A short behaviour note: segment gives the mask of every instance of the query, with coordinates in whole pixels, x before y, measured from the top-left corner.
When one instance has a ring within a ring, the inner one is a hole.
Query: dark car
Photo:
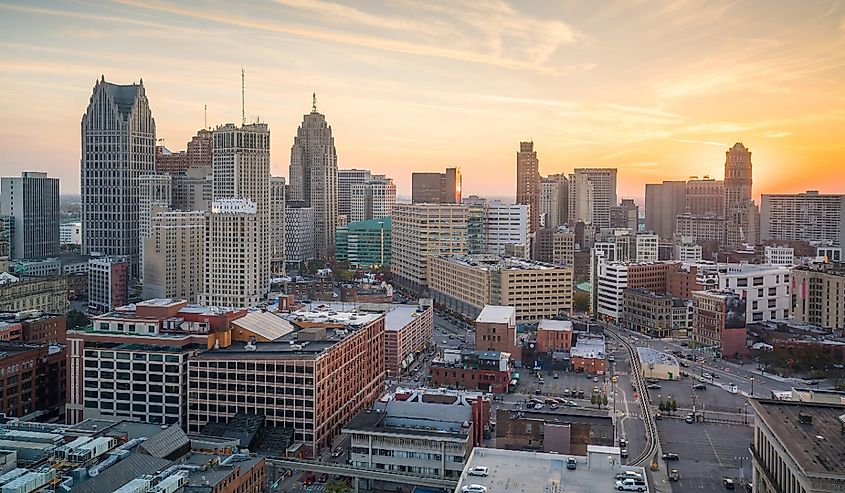
[[[680,456],[676,453],[663,453],[663,457],[662,455],[664,461],[678,461]]]
[[[656,383],[652,383],[646,386],[649,389],[659,389],[662,387],[658,384]]]
[[[703,383],[697,383],[693,385],[692,384],[692,389],[697,390],[706,390],[707,388],[707,386]]]

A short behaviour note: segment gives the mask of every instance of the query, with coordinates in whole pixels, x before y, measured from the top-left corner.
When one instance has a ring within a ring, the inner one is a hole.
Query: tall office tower
[[[724,217],[725,196],[724,181],[712,179],[705,175],[701,180],[696,177],[691,177],[686,184],[686,211],[684,212],[697,216],[710,215],[718,217]]]
[[[683,181],[665,181],[660,184],[646,184],[645,207],[646,230],[655,232],[661,239],[672,239],[676,232],[676,216],[686,212],[686,195],[687,183]]]
[[[445,173],[429,172],[418,172],[412,173],[412,203],[450,203],[461,204],[461,195],[462,181],[460,169],[456,167],[446,169]]]
[[[213,130],[213,201],[206,231],[204,292],[200,298],[202,304],[232,307],[251,307],[264,300],[269,290],[270,248],[269,210],[270,206],[270,134],[267,124],[257,123],[237,127],[231,123]]]
[[[297,264],[315,259],[315,234],[312,226],[314,222],[314,213],[313,208],[305,206],[304,202],[287,202],[285,209],[285,259],[287,263]]]
[[[387,217],[391,216],[396,202],[396,187],[392,179],[379,175],[364,183],[351,185],[351,211],[348,217],[349,222],[354,222]]]
[[[504,204],[499,201],[490,201],[485,208],[485,230],[486,246],[485,253],[504,256],[508,247],[520,246],[519,250],[526,252],[531,252],[531,235],[529,231],[529,212],[530,206],[523,204]]]
[[[551,181],[543,179],[540,184],[539,209],[539,215],[540,227],[554,229],[565,222],[565,217],[562,221],[560,214],[561,210],[560,203],[562,196],[561,189],[568,186],[566,184],[556,181]]]
[[[573,178],[574,186],[570,186],[570,193],[574,192],[574,220],[592,224],[597,229],[610,228],[610,207],[616,204],[616,168],[576,168]],[[572,198],[569,204],[573,204]]]
[[[351,191],[353,184],[362,184],[372,180],[372,175],[370,170],[356,169],[338,169],[338,186],[337,190],[338,202],[338,214],[349,217],[351,213]]]
[[[726,228],[725,241],[728,246],[737,246],[748,241],[752,218],[749,213],[749,204],[752,200],[752,171],[751,154],[742,143],[737,143],[726,152],[724,188],[725,186],[725,212]]]
[[[285,177],[270,177],[270,206],[269,213],[271,274],[285,274],[285,210],[286,206],[285,185]]]
[[[171,209],[186,211],[210,211],[213,194],[213,178],[211,166],[192,166],[183,172],[169,175],[171,179],[172,194],[171,201]]]
[[[487,242],[486,229],[486,217],[487,199],[473,195],[463,199],[462,203],[467,207],[467,252],[470,254],[477,254],[486,253]]]
[[[632,233],[636,233],[638,229],[639,213],[639,209],[633,199],[622,199],[620,205],[611,207],[610,214],[611,228],[625,228],[630,229]]]
[[[327,123],[324,115],[317,112],[315,96],[311,113],[304,115],[303,121],[297,132],[291,151],[289,200],[303,202],[314,210],[315,222],[314,226],[317,258],[325,260],[333,257],[334,253],[338,208],[338,178],[337,157],[331,128]]]
[[[416,293],[420,293],[426,288],[428,281],[428,259],[433,256],[466,253],[466,243],[468,212],[467,206],[456,204],[425,204],[397,204],[393,218],[391,268],[396,284]]]
[[[172,203],[172,196],[171,175],[165,174],[152,174],[139,176],[139,257],[141,265],[141,270],[138,278],[144,283],[144,243],[151,233],[151,218],[158,213],[170,210]]]
[[[46,173],[25,171],[18,177],[3,177],[0,181],[0,215],[8,217],[9,222],[13,222],[9,245],[11,258],[30,259],[57,255],[60,249],[59,232],[59,178],[48,178]]]
[[[206,211],[166,211],[155,214],[150,220],[150,233],[144,240],[143,287],[143,299],[164,299],[185,300],[191,303],[197,303],[204,284],[204,252],[206,236]]]
[[[532,234],[540,229],[541,193],[539,166],[539,161],[532,142],[520,142],[520,147],[516,157],[516,203],[529,206],[529,229]]]
[[[154,172],[155,154],[155,125],[143,84],[119,85],[106,82],[103,77],[96,83],[86,112],[81,119],[81,191],[82,253],[88,255],[95,254],[129,256],[130,276],[139,276],[139,176]]]
[[[845,194],[820,194],[815,189],[804,193],[794,194],[770,194],[762,195],[761,206],[761,224],[760,235],[762,240],[797,241],[804,241],[845,248]]]
[[[570,190],[570,184],[568,176],[562,173],[557,174],[552,174],[542,179],[542,181],[551,182],[556,182],[560,184],[558,202],[559,206],[559,210],[558,214],[560,225],[563,225],[568,223],[570,219],[570,202],[569,198]]]

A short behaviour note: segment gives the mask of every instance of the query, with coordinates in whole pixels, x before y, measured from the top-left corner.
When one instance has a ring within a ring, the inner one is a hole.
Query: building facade
[[[712,179],[706,176],[701,179],[692,178],[686,182],[686,207],[684,212],[697,216],[710,216],[724,217],[725,213],[725,185],[724,181]]]
[[[337,192],[338,200],[338,214],[349,217],[351,213],[351,189],[354,184],[364,184],[372,179],[372,175],[370,170],[358,169],[338,169],[338,188]]]
[[[534,149],[534,142],[520,142],[520,147],[516,157],[516,204],[528,205],[529,218],[528,222],[529,232],[534,233],[540,229],[540,219],[541,207],[540,203],[541,191],[541,177],[539,171],[539,160]]]
[[[20,279],[10,274],[0,274],[0,312],[18,312],[30,310],[39,310],[46,313],[66,313],[68,306],[68,282],[66,276],[60,276],[32,279]]]
[[[572,220],[588,222],[598,229],[610,227],[610,207],[617,204],[616,186],[617,182],[617,168],[576,168],[571,182],[570,205]]]
[[[204,262],[206,237],[207,213],[200,211],[187,212],[177,211],[175,212],[161,212],[152,217],[149,236],[144,238],[143,295],[145,299],[160,298],[183,299],[195,304],[204,288]]]
[[[461,351],[446,349],[443,358],[433,360],[429,370],[429,385],[435,388],[441,388],[477,390],[493,393],[504,394],[508,392],[509,383],[511,379],[510,354],[496,351]]]
[[[738,264],[728,264],[719,266],[719,289],[734,292],[747,301],[746,316],[747,323],[775,320],[785,320],[790,318],[791,301],[790,292],[790,268],[762,265]]]
[[[378,177],[363,183],[351,185],[350,212],[348,216],[349,223],[392,216],[396,201],[396,187],[392,179],[384,177]]]
[[[646,222],[646,230],[655,232],[660,238],[671,239],[676,232],[675,217],[685,212],[686,206],[687,183],[683,181],[665,181],[659,184],[646,184],[645,210]]]
[[[688,238],[695,243],[700,244],[707,242],[716,242],[723,245],[725,241],[725,220],[722,216],[708,215],[703,216],[688,214],[676,215],[676,234],[680,237]]]
[[[80,222],[74,222],[72,223],[66,223],[60,224],[60,245],[81,245],[82,237],[82,227]]]
[[[692,322],[692,304],[669,294],[657,293],[641,288],[625,289],[623,295],[623,311],[622,318],[624,326],[631,330],[659,338],[681,335],[685,336]]]
[[[845,194],[821,194],[817,191],[813,190],[798,194],[763,194],[761,201],[761,240],[820,242],[845,248]]]
[[[349,223],[348,225],[336,228],[336,257],[338,261],[346,261],[355,266],[382,266],[391,265],[392,221],[390,217]]]
[[[724,185],[725,189],[725,243],[730,246],[738,246],[754,238],[756,231],[754,224],[755,218],[749,211],[752,201],[752,172],[751,153],[742,143],[737,143],[726,152],[725,173]]]
[[[732,357],[737,354],[743,355],[747,353],[746,334],[746,300],[734,292],[712,291],[697,291],[692,293],[693,312],[692,333],[692,345],[696,348],[727,358]]]
[[[285,209],[285,258],[287,262],[292,264],[306,262],[316,258],[315,235],[312,225],[314,221],[314,209],[311,207],[307,207],[302,203],[295,203],[287,202]]]
[[[475,348],[479,351],[495,351],[501,353],[507,353],[515,360],[521,360],[521,353],[517,343],[516,318],[516,311],[514,307],[504,306],[486,305],[475,320]]]
[[[48,178],[46,173],[24,171],[20,177],[3,177],[0,181],[0,215],[8,217],[13,224],[8,253],[10,258],[31,259],[47,257],[57,255],[60,249],[59,220],[59,180],[55,178]]]
[[[286,203],[285,188],[285,177],[270,177],[270,198],[269,217],[270,239],[270,262],[271,274],[281,274],[285,272],[285,209]]]
[[[462,201],[462,181],[460,168],[455,167],[453,168],[446,168],[445,173],[429,172],[416,172],[412,173],[412,203],[427,203],[460,204]]]
[[[814,324],[828,329],[841,330],[845,329],[845,264],[837,263],[826,263],[815,265],[793,268],[790,273],[791,311],[793,318],[800,321]]]
[[[89,310],[99,313],[105,313],[128,303],[128,290],[130,271],[130,260],[126,257],[95,257],[88,262],[88,290]]]
[[[137,277],[140,272],[139,251],[139,176],[154,172],[156,135],[155,126],[143,83],[124,85],[113,84],[101,78],[95,85],[86,111],[81,120],[81,145],[82,253],[129,257],[130,277]]]
[[[615,205],[610,208],[610,228],[626,228],[634,232],[638,232],[639,212],[639,208],[634,201],[634,199],[622,199],[620,205]]]
[[[454,204],[397,204],[392,225],[391,268],[395,283],[411,291],[420,292],[428,286],[428,262],[431,257],[442,255],[463,254],[466,250],[467,220],[468,210],[466,206]]]
[[[311,113],[304,115],[302,123],[298,129],[291,150],[289,200],[300,202],[313,209],[314,223],[315,254],[317,259],[328,259],[334,256],[335,229],[337,224],[338,206],[338,171],[337,156],[331,129],[323,114],[317,112],[315,96]]]

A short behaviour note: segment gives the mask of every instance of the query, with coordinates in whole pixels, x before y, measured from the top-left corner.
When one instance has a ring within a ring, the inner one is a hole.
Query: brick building
[[[49,411],[56,412],[65,401],[66,393],[66,371],[67,365],[65,347],[55,346],[1,342],[0,348],[0,384],[2,391],[0,398],[0,411],[9,416],[20,417],[36,411]]]
[[[433,361],[429,370],[429,384],[433,387],[443,387],[459,389],[479,390],[496,393],[507,393],[511,375],[511,368],[509,364],[510,354],[494,351],[462,351],[446,349],[442,360]]]
[[[606,356],[605,341],[603,337],[594,337],[583,335],[578,337],[576,343],[571,350],[571,367],[574,371],[602,375],[606,370]]]
[[[693,307],[692,344],[697,348],[701,348],[723,357],[732,357],[737,354],[743,355],[747,353],[746,314],[746,300],[738,295],[731,292],[710,290],[693,292]]]
[[[35,318],[27,319],[21,321],[22,329],[22,341],[32,343],[65,344],[67,340],[66,317],[63,315],[46,315]]]
[[[516,318],[516,308],[508,306],[502,306],[486,305],[475,320],[475,349],[482,351],[495,351],[509,353],[517,361],[522,360],[517,343]]]
[[[612,418],[604,411],[585,409],[574,410],[570,409],[562,410],[519,411],[500,408],[497,412],[496,421],[496,447],[511,450],[526,450],[583,456],[587,455],[587,445],[614,446],[614,432]]]
[[[570,321],[554,320],[542,320],[538,325],[536,340],[536,351],[542,353],[547,353],[557,351],[569,351],[572,346],[572,324]]]

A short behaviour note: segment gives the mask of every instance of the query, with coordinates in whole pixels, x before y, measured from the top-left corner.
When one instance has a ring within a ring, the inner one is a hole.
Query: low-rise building
[[[16,318],[20,320],[22,341],[29,343],[56,344],[67,344],[66,317],[63,315],[44,315],[37,312],[31,313],[23,312],[24,315],[19,314]]]
[[[511,354],[515,360],[521,360],[517,343],[516,318],[516,309],[511,306],[502,306],[486,305],[475,320],[475,350],[505,352]]]
[[[651,378],[663,380],[678,380],[680,373],[680,366],[678,360],[674,355],[653,349],[644,347],[637,347],[637,351],[640,362],[642,375],[646,378]]]
[[[686,332],[692,323],[692,303],[668,294],[657,293],[641,288],[626,289],[623,293],[623,306],[622,323],[626,328],[655,337],[668,337],[674,335],[686,336]]]
[[[336,260],[341,261],[347,261],[350,265],[366,267],[375,266],[389,266],[391,262],[391,236],[392,220],[389,216],[361,221],[351,222],[344,226],[338,227],[336,231]]]
[[[480,390],[495,393],[507,393],[509,383],[511,379],[510,354],[496,351],[475,351],[446,349],[442,359],[433,360],[429,369],[429,384],[434,387],[444,387],[456,389]]]
[[[0,383],[2,394],[0,398],[0,411],[6,416],[20,417],[38,411],[56,415],[66,399],[66,381],[67,364],[65,347],[60,345],[32,344],[16,342],[0,342],[0,349]]]
[[[693,301],[692,345],[696,347],[724,357],[732,357],[738,354],[746,354],[747,350],[746,317],[746,301],[737,294],[727,291],[697,291],[693,293]]]
[[[46,313],[64,313],[68,307],[68,289],[67,280],[64,276],[41,278],[20,278],[8,273],[0,273],[0,312],[18,312],[32,310],[39,310]]]
[[[845,329],[845,263],[830,263],[826,262],[793,268],[790,273],[791,279],[791,290],[792,316],[797,320],[818,325],[828,329],[841,330]]]
[[[512,306],[516,308],[517,323],[536,323],[545,318],[551,318],[572,311],[573,269],[519,258],[490,255],[454,255],[450,256],[432,257],[429,261],[429,290],[435,302],[465,317],[475,317],[487,304]]]
[[[751,399],[751,406],[756,416],[753,444],[751,448],[753,472],[752,485],[753,491],[762,493],[791,492],[818,493],[836,491],[845,483],[845,459],[842,454],[845,443],[845,405],[760,399]]]
[[[118,307],[128,304],[128,290],[130,261],[128,257],[114,257],[105,256],[92,258],[88,265],[88,289],[89,309],[98,313],[106,313]]]
[[[622,317],[624,302],[623,294],[626,289],[640,288],[659,293],[665,293],[667,289],[667,273],[675,269],[677,264],[670,262],[652,262],[644,263],[622,262],[609,262],[598,258],[595,263],[592,291],[592,302],[595,312],[606,319],[616,321]]]
[[[574,409],[566,408],[558,409],[524,410],[499,407],[496,416],[496,447],[511,450],[526,450],[585,456],[589,445],[614,446],[614,432],[613,421],[606,411],[593,409]]]
[[[407,369],[429,345],[432,339],[433,323],[433,306],[430,300],[421,301],[419,305],[389,305],[389,309],[385,313],[385,349],[386,369],[390,375],[398,375]]]
[[[571,350],[571,366],[574,371],[602,375],[606,370],[606,354],[605,341],[603,337],[594,337],[585,335],[581,335],[576,339],[576,343]]]
[[[343,427],[343,433],[351,435],[350,461],[353,466],[374,469],[448,478],[458,478],[463,470],[463,466],[474,446],[481,444],[482,430],[486,423],[483,412],[484,404],[477,399],[471,400],[461,393],[450,396],[428,396],[424,391],[416,391],[411,394],[389,399],[385,402],[377,402],[373,409],[361,412]]]
[[[536,340],[536,349],[538,353],[546,353],[558,351],[569,351],[572,346],[573,331],[572,322],[567,320],[542,320],[538,325]]]

